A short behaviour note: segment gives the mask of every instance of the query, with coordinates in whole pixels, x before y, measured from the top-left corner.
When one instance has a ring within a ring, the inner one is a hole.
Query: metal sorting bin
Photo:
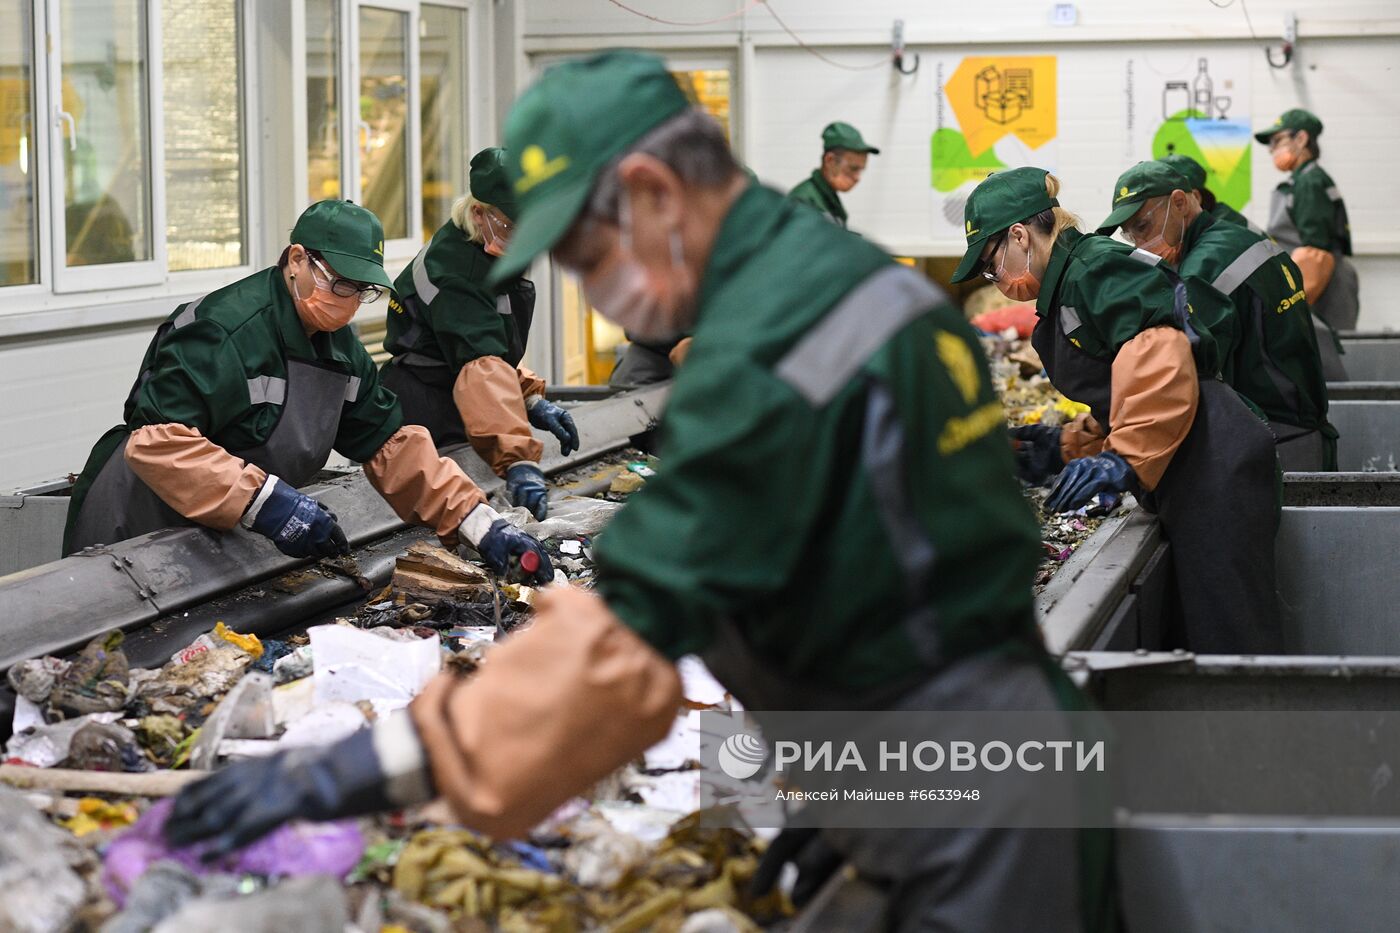
[[[0,577],[27,568],[59,559],[71,488],[71,482],[65,478],[24,488],[0,497]]]
[[[1371,382],[1400,381],[1400,333],[1343,332],[1340,337],[1344,353],[1342,358],[1348,377],[1353,380]]]

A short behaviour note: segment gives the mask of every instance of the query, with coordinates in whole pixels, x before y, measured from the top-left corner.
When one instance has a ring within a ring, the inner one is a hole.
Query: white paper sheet
[[[373,701],[376,710],[399,708],[408,704],[439,670],[441,659],[440,639],[436,636],[411,642],[392,641],[348,626],[324,625],[309,629],[314,665],[313,679],[317,704]]]

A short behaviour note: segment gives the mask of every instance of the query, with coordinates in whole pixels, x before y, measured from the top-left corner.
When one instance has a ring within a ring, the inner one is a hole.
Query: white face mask
[[[676,286],[653,275],[633,252],[630,196],[624,187],[620,195],[619,214],[621,245],[618,257],[586,278],[584,284],[585,297],[602,315],[635,337],[648,341],[662,342],[681,335],[688,327],[685,305],[688,299],[678,294]],[[670,247],[673,269],[682,280],[687,277],[680,230],[670,231]]]

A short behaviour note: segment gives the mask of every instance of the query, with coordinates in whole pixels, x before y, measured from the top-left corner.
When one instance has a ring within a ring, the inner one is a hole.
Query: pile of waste
[[[119,630],[98,637],[71,658],[43,657],[17,664],[7,675],[18,696],[14,728],[0,771],[0,930],[48,933],[78,929],[123,933],[188,930],[431,933],[466,930],[750,931],[791,911],[781,894],[756,902],[746,893],[765,842],[728,811],[701,811],[699,710],[733,708],[728,694],[694,658],[680,663],[687,701],[668,740],[556,812],[525,841],[498,843],[460,827],[442,802],[389,815],[322,824],[292,823],[227,856],[207,863],[201,846],[172,849],[160,832],[181,786],[228,762],[296,747],[329,744],[405,706],[441,670],[468,678],[489,659],[496,642],[530,623],[536,589],[494,578],[478,563],[430,543],[418,543],[397,560],[390,583],[329,623],[264,639],[221,623],[149,670],[129,665]],[[561,580],[591,586],[593,543],[627,495],[644,486],[656,463],[627,450],[560,479],[563,493],[542,523],[520,509],[502,514],[542,540]],[[352,559],[308,570],[358,577]]]

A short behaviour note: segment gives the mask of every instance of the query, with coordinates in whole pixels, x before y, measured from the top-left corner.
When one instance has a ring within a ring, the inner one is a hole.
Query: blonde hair
[[[453,203],[451,211],[451,219],[454,224],[465,233],[470,241],[479,245],[484,244],[484,236],[477,224],[473,215],[472,208],[479,207],[483,209],[490,207],[469,194],[459,198]]]
[[[1073,213],[1060,206],[1056,205],[1050,209],[1049,213],[1053,215],[1053,219],[1036,225],[1043,228],[1047,227],[1052,242],[1057,241],[1061,234],[1068,230],[1080,230],[1081,220]],[[1057,198],[1060,190],[1060,183],[1057,177],[1050,173],[1046,173],[1046,184],[1047,194],[1052,198]],[[1030,220],[1040,220],[1046,212],[1043,212]]]

